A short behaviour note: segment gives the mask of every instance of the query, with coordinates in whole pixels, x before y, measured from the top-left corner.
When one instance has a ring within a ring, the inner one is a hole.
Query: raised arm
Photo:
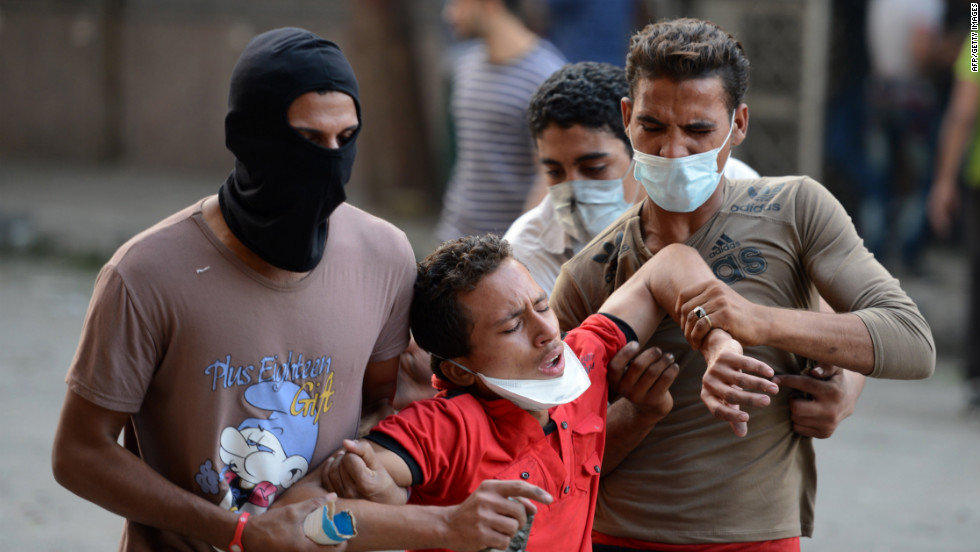
[[[648,261],[604,302],[598,311],[619,317],[633,328],[641,344],[648,341],[666,313],[679,323],[682,316],[677,300],[683,286],[718,281],[695,249],[679,244],[673,244],[664,248]],[[699,344],[699,350],[706,359],[709,371],[723,371],[737,380],[739,389],[709,392],[707,397],[714,397],[713,401],[706,401],[707,406],[717,416],[729,421],[737,434],[744,435],[747,429],[748,414],[739,410],[737,405],[767,406],[771,400],[767,395],[758,393],[777,393],[778,387],[766,379],[774,375],[772,368],[762,362],[744,355],[740,344],[725,331],[715,331]],[[610,411],[607,427],[607,455],[619,460],[639,442],[651,428],[652,424],[639,431],[629,421],[644,420],[629,409],[636,407],[626,404],[614,404]],[[606,473],[616,466],[603,462]],[[703,390],[702,399],[707,398]]]
[[[729,332],[745,346],[767,345],[827,364],[837,365],[864,374],[870,374],[874,366],[874,351],[870,334],[865,324],[858,316],[848,313],[826,313],[765,306],[750,302],[720,280],[691,284],[677,295],[677,312],[685,313],[680,323],[689,342],[696,347],[711,328],[721,328]],[[698,317],[698,307],[702,308],[707,317]]]
[[[719,280],[692,283],[681,290],[677,300],[685,336],[695,347],[706,332],[713,327],[725,329],[746,347],[760,345],[774,347],[817,362],[837,366],[874,377],[894,379],[922,379],[932,374],[935,364],[935,345],[929,324],[901,285],[867,249],[842,205],[825,187],[805,176],[796,183],[786,208],[792,210],[798,251],[795,262],[803,272],[796,275],[803,291],[812,286],[835,312],[814,312],[783,303],[752,303]],[[697,317],[701,307],[708,317]]]
[[[714,281],[692,283],[677,295],[677,311],[683,314],[680,324],[691,346],[698,346],[705,335],[713,328],[721,328],[729,332],[745,346],[763,345],[781,349],[822,364],[838,366],[866,375],[896,379],[922,379],[932,374],[935,364],[935,347],[928,325],[909,298],[896,287],[875,306],[850,312],[822,312],[766,306],[750,302],[722,282]],[[702,308],[707,317],[698,317],[698,307]],[[872,330],[878,338],[872,339]]]

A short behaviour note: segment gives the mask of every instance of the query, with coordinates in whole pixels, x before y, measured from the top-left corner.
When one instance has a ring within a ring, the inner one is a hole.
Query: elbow
[[[84,450],[75,449],[71,442],[63,440],[63,436],[57,435],[53,444],[51,456],[51,466],[53,477],[58,484],[75,494],[81,496],[81,491],[85,485],[87,479],[92,479],[92,464],[86,460],[88,456]]]
[[[906,380],[920,380],[928,378],[934,374],[936,362],[936,354],[935,345],[930,337],[908,347],[903,350],[900,355],[891,357],[894,362],[893,366],[889,366],[892,362],[886,361],[884,366],[873,375],[880,378]]]
[[[868,313],[877,324],[867,324],[874,344],[875,364],[871,377],[905,380],[916,380],[928,378],[934,373],[936,362],[936,346],[932,331],[925,319],[916,311],[913,316],[900,316],[884,317],[879,313]]]
[[[936,352],[934,342],[929,338],[927,348],[924,348],[920,366],[922,367],[917,371],[913,379],[925,379],[930,377],[935,373],[936,359]]]
[[[51,457],[51,465],[53,476],[56,482],[63,487],[70,490],[73,488],[73,470],[74,464],[56,439],[53,447]]]
[[[934,338],[931,329],[927,329],[919,339],[919,345],[916,349],[918,353],[915,363],[916,368],[909,379],[926,379],[933,375],[935,371],[937,352]]]

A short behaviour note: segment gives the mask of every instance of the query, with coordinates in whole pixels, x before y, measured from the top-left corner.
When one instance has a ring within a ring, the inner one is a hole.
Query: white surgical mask
[[[623,195],[623,179],[613,180],[584,180],[568,181],[549,187],[548,192],[559,221],[568,235],[583,244],[588,242],[617,218],[629,206]]]
[[[563,356],[565,367],[562,375],[556,378],[540,380],[536,379],[507,379],[490,377],[473,371],[454,361],[447,359],[451,363],[476,376],[493,392],[524,410],[533,411],[547,410],[552,407],[573,401],[588,389],[591,383],[587,372],[573,351],[563,342]]]
[[[642,185],[654,203],[668,212],[692,212],[705,203],[715,190],[720,180],[724,167],[719,171],[717,165],[717,156],[728,141],[734,127],[734,111],[729,132],[721,146],[712,150],[679,158],[667,158],[641,152],[634,147],[634,176]]]

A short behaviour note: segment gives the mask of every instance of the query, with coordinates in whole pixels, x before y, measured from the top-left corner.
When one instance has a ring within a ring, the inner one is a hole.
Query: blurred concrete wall
[[[279,26],[301,26],[339,43],[359,76],[364,127],[355,177],[373,197],[383,196],[413,210],[441,192],[444,168],[437,152],[443,142],[441,64],[444,36],[439,15],[441,0],[102,0],[0,0],[0,159],[122,164],[156,169],[223,172],[231,167],[231,155],[224,147],[223,125],[229,78],[236,60],[251,36]]]
[[[97,163],[179,171],[205,171],[219,179],[231,166],[231,155],[224,147],[223,126],[229,77],[238,55],[252,36],[270,28],[291,25],[305,27],[340,44],[358,73],[364,123],[354,175],[357,193],[406,215],[437,212],[448,169],[447,76],[445,61],[449,38],[439,15],[444,0],[0,0],[0,160]],[[808,174],[820,178],[830,10],[830,0],[644,0],[654,19],[687,15],[713,19],[741,39],[752,62],[752,80],[747,100],[751,107],[751,133],[736,154],[764,174]]]
[[[751,65],[749,89],[745,99],[749,107],[749,131],[746,139],[734,154],[764,175],[806,174],[821,180],[823,169],[823,117],[828,75],[829,33],[832,12],[829,0],[653,0],[658,16],[669,17],[691,16],[709,20],[721,26],[741,42]]]

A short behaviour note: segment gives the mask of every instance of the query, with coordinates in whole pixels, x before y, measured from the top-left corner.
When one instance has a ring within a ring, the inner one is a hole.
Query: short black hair
[[[442,359],[449,359],[467,355],[471,352],[470,334],[474,325],[472,317],[459,301],[459,294],[474,290],[481,280],[494,272],[509,258],[513,258],[509,244],[493,233],[482,236],[466,236],[445,242],[418,264],[410,315],[412,334],[420,347],[430,353],[432,370],[437,377],[447,380],[439,366]]]
[[[700,78],[718,77],[722,80],[726,95],[726,106],[731,113],[741,104],[749,85],[749,62],[739,41],[719,26],[708,21],[689,18],[683,18],[650,24],[632,36],[626,63],[626,73],[630,89],[630,98],[633,99],[637,84],[641,79],[669,78],[675,81]]]
[[[531,98],[528,110],[528,120],[531,133],[537,139],[551,123],[566,128],[577,125],[596,130],[605,129],[621,140],[632,156],[632,147],[624,129],[619,99],[630,95],[624,69],[608,63],[586,61],[566,65],[547,78]]]

